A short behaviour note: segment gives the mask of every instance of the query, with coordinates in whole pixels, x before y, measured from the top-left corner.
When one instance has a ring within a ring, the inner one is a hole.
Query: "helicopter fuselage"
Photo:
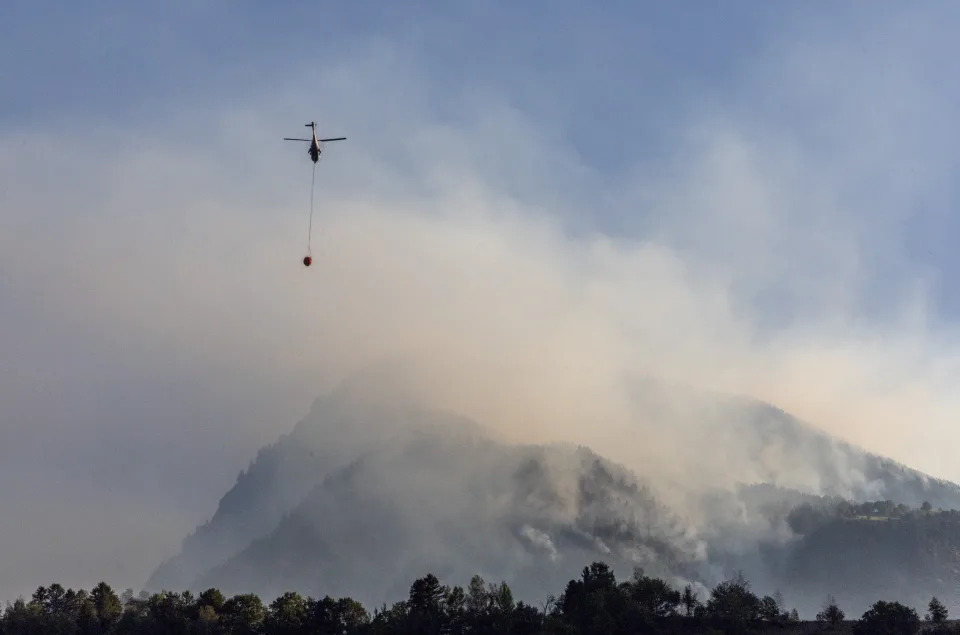
[[[313,162],[317,163],[322,152],[321,147],[321,143],[325,142],[346,140],[346,137],[330,138],[321,140],[316,137],[316,125],[314,121],[304,126],[312,128],[312,139],[296,138],[284,138],[285,140],[292,141],[310,142],[310,145],[307,152]]]

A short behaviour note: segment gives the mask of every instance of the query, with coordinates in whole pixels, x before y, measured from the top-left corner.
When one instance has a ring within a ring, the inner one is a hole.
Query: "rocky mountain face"
[[[804,596],[790,602],[814,608],[830,592],[841,600],[861,570],[847,562],[843,589],[829,589],[829,549],[845,544],[825,523],[799,531],[791,512],[802,503],[832,509],[843,500],[892,500],[916,507],[927,500],[935,507],[960,508],[960,488],[833,439],[771,407],[746,400],[719,400],[670,434],[689,435],[691,452],[710,445],[753,481],[736,487],[697,488],[681,503],[659,494],[655,475],[613,464],[584,446],[504,444],[478,424],[452,414],[432,411],[396,392],[369,389],[368,378],[357,378],[314,404],[311,414],[271,446],[263,449],[222,499],[213,517],[185,539],[181,553],[158,567],[146,585],[151,590],[219,587],[225,593],[254,592],[268,598],[291,589],[314,595],[351,596],[372,607],[406,597],[408,582],[431,571],[447,583],[465,585],[474,573],[490,581],[507,580],[519,598],[538,605],[592,561],[604,560],[625,578],[638,566],[679,586],[691,581],[702,593],[739,568],[763,593],[777,588]],[[647,421],[672,417],[655,392],[643,401]],[[902,536],[876,551],[856,556],[882,561]],[[823,562],[816,575],[801,563]],[[713,455],[703,470],[723,464]],[[737,439],[736,443],[720,443],[719,436]],[[697,434],[713,444],[696,445]],[[725,427],[710,437],[711,425]],[[625,442],[644,443],[643,434]]]
[[[247,469],[241,472],[235,484],[222,498],[212,518],[184,539],[181,553],[158,567],[147,583],[148,588],[186,588],[204,571],[223,562],[257,539],[265,536],[277,526],[281,519],[303,501],[304,497],[328,475],[348,465],[366,452],[383,444],[385,428],[397,435],[423,424],[422,413],[402,396],[384,389],[374,373],[348,380],[333,394],[317,400],[308,415],[275,443],[260,450]],[[370,390],[371,384],[377,385],[377,391]]]
[[[493,581],[509,580],[516,593],[539,600],[544,583],[559,589],[587,563],[601,556],[628,574],[634,564],[670,576],[695,563],[701,545],[630,474],[582,448],[506,446],[478,437],[442,431],[412,433],[390,447],[376,450],[322,481],[270,534],[199,577],[195,584],[232,589],[258,588],[268,596],[292,587],[319,593],[346,595],[374,604],[405,596],[410,580],[429,572],[465,584],[474,573]]]

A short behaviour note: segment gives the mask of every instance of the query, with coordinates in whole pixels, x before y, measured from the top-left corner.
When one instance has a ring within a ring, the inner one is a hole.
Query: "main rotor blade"
[[[284,140],[288,140],[301,141],[310,142],[313,140],[311,139],[291,138],[284,138]]]
[[[320,139],[317,141],[324,142],[337,141],[342,140],[346,140],[346,137],[342,137],[340,138],[336,138]]]

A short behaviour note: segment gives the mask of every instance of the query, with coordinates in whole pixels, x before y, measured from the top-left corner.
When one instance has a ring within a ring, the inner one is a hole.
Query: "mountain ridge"
[[[426,408],[401,390],[379,391],[361,374],[315,401],[309,414],[274,443],[263,448],[221,500],[215,515],[184,540],[182,551],[153,571],[146,588],[203,588],[213,586],[265,594],[297,585],[374,601],[406,591],[395,586],[427,571],[460,578],[479,572],[491,579],[515,578],[518,592],[535,595],[538,589],[574,576],[585,561],[610,557],[627,574],[637,565],[670,579],[693,583],[703,590],[724,578],[732,567],[747,568],[760,584],[777,584],[771,559],[788,559],[785,549],[798,540],[786,519],[792,506],[831,497],[855,500],[894,500],[915,507],[928,500],[934,507],[960,508],[960,487],[828,436],[769,404],[737,397],[706,409],[696,422],[702,435],[721,424],[725,435],[739,439],[715,464],[717,470],[727,461],[745,477],[739,486],[708,488],[664,505],[653,478],[603,458],[588,447],[569,444],[510,444],[495,440],[489,429],[463,416]],[[644,403],[663,420],[670,420],[670,410],[650,399]],[[391,482],[411,482],[407,488],[391,489]],[[426,534],[438,540],[427,548]],[[474,469],[472,481],[462,475]]]

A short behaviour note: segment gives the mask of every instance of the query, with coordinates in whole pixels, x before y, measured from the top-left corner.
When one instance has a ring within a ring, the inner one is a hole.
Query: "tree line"
[[[103,581],[90,591],[65,589],[59,583],[37,589],[28,601],[22,598],[7,604],[0,621],[0,635],[494,635],[622,635],[637,633],[740,633],[789,632],[802,625],[795,609],[786,611],[780,593],[759,597],[741,573],[717,585],[703,598],[689,585],[680,590],[637,569],[631,579],[618,582],[611,568],[601,561],[583,568],[580,578],[570,580],[561,594],[536,607],[515,599],[507,582],[490,583],[475,575],[466,587],[443,585],[433,573],[413,581],[407,598],[369,611],[359,602],[350,598],[311,598],[290,590],[266,605],[256,594],[238,594],[228,598],[214,587],[199,593],[166,591],[134,597],[131,589],[119,595]],[[817,630],[863,634],[960,633],[960,625],[949,624],[947,610],[937,598],[932,598],[923,620],[914,609],[894,601],[878,601],[857,620],[849,620],[830,596],[816,618]]]

